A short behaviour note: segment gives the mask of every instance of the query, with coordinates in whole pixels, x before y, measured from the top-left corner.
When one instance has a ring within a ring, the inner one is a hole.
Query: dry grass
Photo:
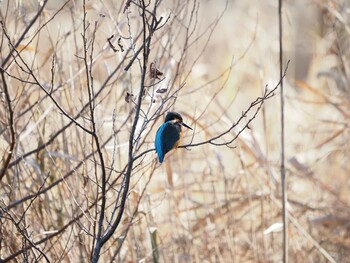
[[[101,202],[101,163],[96,152],[98,148],[90,135],[69,120],[57,105],[86,129],[92,128],[90,111],[82,108],[89,102],[87,76],[84,67],[82,34],[83,30],[83,9],[81,1],[70,2],[60,11],[63,1],[50,2],[17,49],[21,54],[3,65],[12,102],[16,140],[15,149],[9,166],[1,182],[0,258],[4,260],[27,246],[32,247],[15,257],[18,262],[44,260],[43,253],[53,262],[86,262],[90,260],[95,242]],[[266,101],[259,114],[230,147],[207,144],[186,149],[182,148],[170,154],[162,165],[157,164],[155,153],[151,150],[135,161],[128,198],[122,221],[113,236],[102,248],[101,262],[200,262],[280,262],[282,258],[281,196],[280,181],[280,116],[278,95]],[[286,3],[283,10],[285,58],[292,60],[285,79],[286,105],[286,158],[289,223],[289,262],[350,262],[349,135],[349,88],[350,68],[348,4],[339,1],[301,0]],[[202,142],[216,136],[229,128],[264,90],[266,85],[271,89],[279,83],[277,1],[227,1],[181,1],[163,1],[156,15],[170,20],[153,36],[150,58],[164,74],[165,79],[157,84],[147,75],[146,82],[149,86],[141,106],[141,118],[136,129],[134,157],[153,147],[154,134],[163,119],[161,114],[172,108],[183,115],[186,123],[195,128],[194,133],[187,131],[183,144]],[[125,4],[114,1],[89,1],[86,6],[88,27],[87,40],[89,53],[93,44],[93,59],[91,70],[95,106],[94,113],[98,139],[101,146],[108,178],[104,227],[111,218],[128,161],[128,143],[138,91],[141,81],[142,52],[128,71],[123,70],[142,43],[142,24],[139,11],[134,4],[123,14]],[[38,9],[36,1],[11,2],[7,11],[7,0],[0,3],[1,17],[11,42],[15,43]],[[0,148],[2,168],[11,143],[8,106],[3,96],[0,111]],[[216,142],[224,142],[233,138],[249,119],[250,114],[240,125]],[[1,64],[11,48],[2,30]],[[113,35],[111,42],[118,51],[114,52],[107,39]],[[127,92],[134,95],[127,103],[125,97]],[[159,88],[167,89],[166,93],[156,93]],[[40,242],[34,249],[30,243]],[[51,91],[52,99],[43,90]],[[33,76],[24,67],[29,66]]]

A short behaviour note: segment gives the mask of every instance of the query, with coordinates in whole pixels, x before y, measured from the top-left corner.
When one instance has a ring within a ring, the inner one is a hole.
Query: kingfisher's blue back
[[[178,146],[180,139],[182,135],[182,131],[181,127],[183,126],[187,128],[192,130],[193,129],[183,122],[183,118],[179,113],[175,112],[168,112],[165,118],[164,122],[157,131],[155,141],[155,146],[159,161],[161,163],[163,162],[165,154]]]
[[[166,122],[161,125],[157,131],[155,141],[155,145],[156,151],[158,155],[159,162],[162,163],[164,159],[165,154],[177,146],[177,144],[180,139],[181,128],[180,125],[174,124],[170,122]]]

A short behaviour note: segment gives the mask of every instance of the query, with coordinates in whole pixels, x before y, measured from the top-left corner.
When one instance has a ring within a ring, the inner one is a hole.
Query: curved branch
[[[285,78],[288,68],[290,60],[288,60],[282,77],[273,89],[269,91],[266,88],[263,96],[258,98],[250,104],[250,106],[242,113],[241,117],[226,130],[218,135],[211,138],[207,140],[196,143],[192,143],[184,145],[179,146],[178,148],[190,148],[199,146],[207,144],[211,144],[217,146],[227,146],[236,140],[239,136],[245,129],[249,128],[249,124],[253,121],[259,112],[265,101],[271,98],[275,95],[274,92],[279,88],[281,81]],[[247,122],[230,141],[228,141],[221,143],[217,143],[214,141],[221,138],[225,135],[231,132],[241,121],[247,117],[247,116],[252,110],[255,106],[258,106],[255,111],[253,115]],[[134,161],[140,158],[144,155],[150,152],[155,151],[155,147],[144,151],[138,155],[134,157]]]

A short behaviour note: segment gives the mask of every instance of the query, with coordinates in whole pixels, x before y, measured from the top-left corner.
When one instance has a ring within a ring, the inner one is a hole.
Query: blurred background
[[[282,262],[282,232],[280,163],[281,159],[281,118],[279,88],[264,105],[247,129],[241,130],[255,112],[250,112],[233,130],[229,129],[264,91],[274,89],[279,83],[278,1],[166,0],[159,3],[156,16],[163,17],[164,26],[153,35],[149,58],[163,74],[163,78],[156,82],[147,76],[148,89],[142,101],[142,112],[135,143],[135,156],[143,154],[134,167],[128,200],[122,223],[102,251],[101,262]],[[8,210],[1,217],[1,259],[6,259],[27,245],[21,237],[25,231],[52,261],[85,262],[90,259],[99,208],[93,203],[99,199],[100,164],[96,157],[96,147],[91,137],[72,123],[57,107],[55,100],[71,116],[78,116],[77,121],[85,127],[91,127],[91,117],[84,106],[89,101],[84,61],[91,67],[97,131],[105,159],[108,179],[106,222],[113,212],[127,158],[128,140],[141,77],[142,51],[128,70],[124,70],[142,43],[142,20],[135,0],[126,8],[126,1],[86,1],[87,41],[88,57],[83,59],[83,1],[48,1],[39,19],[27,34],[7,63],[3,64],[4,58],[38,11],[43,1],[0,1],[1,19],[4,24],[1,36],[1,64],[5,71],[15,116],[16,144],[15,152],[0,188],[1,207]],[[289,254],[290,262],[350,262],[349,135],[349,86],[350,54],[349,1],[296,0],[283,2],[283,26],[285,105],[285,153],[287,174]],[[165,163],[159,165],[154,151],[143,152],[153,148],[154,136],[168,109],[178,111],[194,131],[187,130],[183,141],[185,145],[204,142],[227,131],[216,143],[230,142],[239,132],[239,137],[227,146],[217,146],[207,143],[197,146],[178,149],[167,156]],[[2,97],[0,112],[0,152],[6,157],[10,142],[7,105]],[[21,253],[16,260],[40,258],[40,253],[31,249],[28,255]],[[44,90],[51,92],[52,100]],[[20,220],[20,229],[15,225]]]

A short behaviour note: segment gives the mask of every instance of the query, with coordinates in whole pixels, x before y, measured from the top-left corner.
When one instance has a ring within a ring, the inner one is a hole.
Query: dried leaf
[[[122,44],[121,43],[121,37],[119,37],[118,40],[118,45],[122,53],[123,51],[124,53],[124,49]]]
[[[132,93],[126,92],[125,101],[128,103],[130,103],[130,99],[133,100],[134,95]]]
[[[269,234],[273,232],[281,232],[283,228],[283,224],[278,222],[279,223],[275,223],[270,226],[262,233],[266,234],[264,235]]]
[[[162,88],[160,89],[159,89],[155,92],[158,93],[162,94],[168,91],[167,90],[166,88]]]
[[[161,76],[164,74],[158,69],[157,69],[154,62],[153,61],[150,65],[150,78],[153,79],[160,79],[160,75]]]
[[[114,36],[113,34],[112,36],[107,39],[109,45],[114,52],[120,51],[118,50],[114,47],[114,46],[111,41]]]

